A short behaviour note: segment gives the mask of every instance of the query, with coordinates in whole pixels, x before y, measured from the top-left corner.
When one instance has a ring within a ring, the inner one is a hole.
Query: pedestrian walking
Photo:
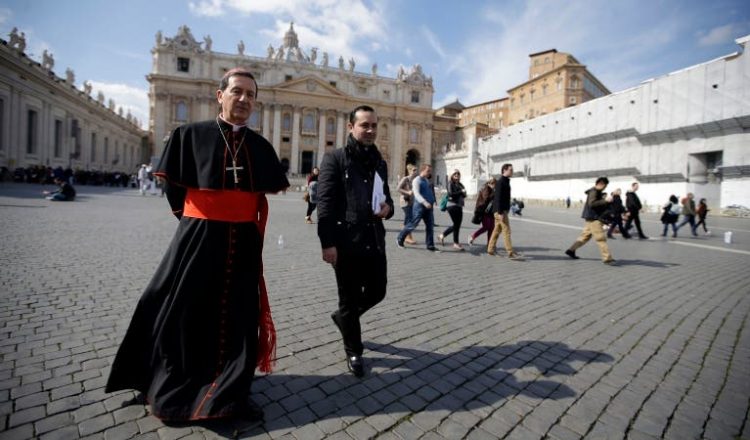
[[[488,243],[491,237],[491,234],[494,228],[493,211],[492,207],[494,195],[494,191],[496,184],[496,180],[493,176],[483,186],[478,195],[475,205],[474,214],[472,218],[472,223],[477,224],[481,224],[481,227],[469,235],[467,242],[469,246],[472,246],[477,237],[486,232]]]
[[[427,251],[438,251],[434,244],[433,232],[434,224],[434,211],[435,199],[434,189],[431,182],[432,174],[432,166],[429,164],[421,164],[419,175],[413,179],[412,186],[412,191],[414,198],[412,217],[411,222],[404,227],[400,232],[397,239],[397,243],[398,247],[403,248],[405,239],[418,225],[420,221],[424,221],[425,225],[425,239]]]
[[[633,182],[630,189],[626,194],[626,207],[629,213],[629,217],[624,226],[626,231],[630,229],[632,224],[634,223],[639,237],[641,239],[649,239],[643,232],[640,219],[640,212],[643,208],[640,199],[636,193],[639,188],[639,182]]]
[[[662,208],[662,214],[660,219],[663,225],[662,237],[666,237],[670,224],[673,232],[673,238],[677,236],[677,230],[676,223],[678,220],[681,209],[678,199],[675,195],[671,195],[667,203]]]
[[[313,167],[312,171],[307,177],[307,185],[305,198],[307,202],[307,209],[305,219],[306,224],[312,224],[312,214],[316,208],[317,204],[317,191],[319,175],[319,167]]]
[[[375,144],[378,118],[374,109],[364,104],[354,109],[349,115],[347,142],[345,146],[326,153],[322,161],[318,189],[318,234],[321,244],[323,261],[332,265],[337,280],[338,308],[330,316],[342,335],[348,370],[358,377],[365,375],[360,317],[385,298],[386,293],[387,273],[384,220],[393,216],[393,205],[388,186],[387,165]]]
[[[453,223],[438,236],[442,246],[444,246],[444,240],[446,236],[453,234],[453,248],[462,251],[464,250],[459,241],[460,228],[462,223],[464,202],[466,195],[466,190],[464,186],[460,181],[461,175],[460,171],[456,169],[451,175],[448,185],[447,191],[448,200],[446,209]]]
[[[399,182],[397,188],[400,195],[399,200],[399,205],[404,214],[403,226],[405,226],[411,222],[412,216],[414,196],[413,198],[412,183],[413,179],[417,176],[417,167],[413,164],[406,164],[407,174]],[[416,242],[411,233],[406,236],[404,242],[407,244],[414,245],[418,243]]]
[[[502,232],[505,249],[507,253],[507,257],[512,260],[523,260],[523,256],[513,250],[511,238],[511,231],[509,221],[509,213],[511,202],[511,191],[510,180],[513,174],[513,166],[509,162],[501,166],[501,174],[496,186],[493,198],[493,208],[494,228],[488,243],[487,252],[490,255],[495,255],[495,248],[498,237]]]
[[[220,113],[215,119],[180,126],[172,132],[156,171],[166,181],[168,202],[179,223],[170,247],[138,303],[129,327],[114,359],[105,392],[132,389],[140,391],[151,406],[151,413],[160,419],[173,422],[188,422],[229,417],[262,420],[264,411],[249,397],[256,367],[270,373],[275,355],[275,334],[263,273],[262,251],[268,208],[266,193],[276,193],[289,185],[273,146],[246,125],[255,104],[257,85],[250,71],[235,67],[225,73],[216,92]]]
[[[607,238],[614,239],[613,234],[616,226],[618,228],[623,238],[627,239],[631,238],[630,234],[623,226],[623,215],[626,211],[621,198],[621,189],[617,188],[612,193],[612,202],[610,203],[611,221],[607,234]]]
[[[710,231],[707,229],[706,222],[707,213],[711,210],[707,208],[706,198],[701,198],[698,205],[696,209],[696,215],[699,220],[696,224],[695,229],[697,232],[698,226],[702,225],[705,235],[711,235]]]
[[[593,237],[599,248],[603,263],[609,265],[615,264],[615,260],[610,253],[606,240],[606,235],[603,229],[603,217],[612,198],[605,198],[603,191],[607,187],[609,180],[605,177],[599,177],[596,181],[594,186],[585,192],[587,196],[582,215],[585,221],[584,229],[579,237],[564,253],[573,259],[580,259],[576,254],[576,250],[584,245]]]
[[[698,235],[696,231],[697,226],[695,220],[696,212],[696,208],[693,193],[687,193],[686,197],[682,201],[682,211],[683,219],[676,227],[677,231],[683,226],[689,223],[691,228],[691,232],[694,237]]]

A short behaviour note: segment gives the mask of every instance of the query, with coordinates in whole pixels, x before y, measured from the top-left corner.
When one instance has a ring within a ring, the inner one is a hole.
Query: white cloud
[[[13,15],[12,11],[8,8],[0,8],[0,25],[3,25],[11,19]]]
[[[259,14],[272,16],[275,20],[274,29],[259,32],[279,42],[289,27],[289,22],[293,20],[302,48],[307,51],[312,47],[317,47],[319,52],[329,52],[330,64],[336,66],[340,55],[346,60],[354,56],[359,71],[368,71],[366,67],[372,60],[368,54],[372,51],[387,46],[387,26],[382,12],[376,4],[370,5],[361,0],[351,0],[344,6],[335,0],[202,0],[196,4],[191,2],[189,6],[193,14],[215,16],[236,13],[247,15]]]
[[[448,57],[440,42],[437,36],[429,29],[424,25],[420,27],[420,31],[425,38],[432,49],[439,55],[442,60]]]
[[[529,54],[550,49],[572,54],[613,92],[636,84],[645,78],[645,72],[653,71],[671,44],[693,24],[677,10],[644,18],[640,8],[634,8],[629,4],[613,3],[605,9],[595,0],[560,3],[541,0],[519,3],[497,10],[495,3],[480,13],[482,20],[461,46],[461,53],[449,53],[447,58],[457,70],[456,84],[463,104],[469,105],[506,96],[507,90],[528,80]]]
[[[129,110],[132,115],[140,121],[141,128],[148,129],[148,111],[149,107],[148,96],[148,90],[135,87],[130,85],[118,83],[109,83],[94,81],[90,81],[92,86],[92,94],[95,98],[100,90],[105,95],[105,103],[111,99],[115,101],[116,108],[122,107],[125,115]]]
[[[698,45],[702,47],[724,44],[731,41],[734,35],[734,24],[727,24],[725,25],[716,27],[712,29],[707,33],[699,37]]]

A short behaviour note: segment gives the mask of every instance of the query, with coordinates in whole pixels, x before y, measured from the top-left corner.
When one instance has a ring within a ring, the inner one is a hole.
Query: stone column
[[[299,173],[299,161],[300,123],[301,109],[298,107],[294,107],[293,113],[292,126],[292,146],[290,162],[290,170],[291,174],[295,174]]]
[[[277,155],[280,156],[281,134],[281,106],[277,104],[278,105],[274,105],[273,128],[273,139],[272,144],[275,150]]]
[[[337,123],[336,148],[343,148],[345,141],[345,121],[346,121],[344,112],[338,112]]]
[[[318,148],[316,164],[319,166],[325,153],[326,126],[326,115],[324,109],[318,109],[320,115],[319,119],[318,136]]]
[[[262,136],[266,138],[266,139],[270,139],[270,105],[264,103],[263,107],[262,124]]]
[[[423,126],[422,132],[422,136],[424,152],[424,162],[432,164],[432,126],[429,124]],[[472,144],[470,151],[470,159],[475,148]],[[472,162],[470,162],[471,167]]]
[[[397,118],[392,125],[394,127],[392,137],[392,147],[393,155],[391,159],[391,176],[402,177],[405,173],[405,168],[403,146],[404,143],[403,138],[403,121]]]

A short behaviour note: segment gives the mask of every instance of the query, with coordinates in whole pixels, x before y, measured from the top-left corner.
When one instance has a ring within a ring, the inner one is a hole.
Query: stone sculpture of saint
[[[244,56],[245,45],[244,44],[243,40],[240,40],[237,47],[238,49],[238,53],[240,56]]]
[[[324,52],[321,64],[324,67],[328,67],[329,60],[328,53],[326,52]]]

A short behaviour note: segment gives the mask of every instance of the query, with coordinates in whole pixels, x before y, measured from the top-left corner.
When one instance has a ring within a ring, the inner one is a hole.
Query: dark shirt
[[[493,207],[493,212],[498,213],[506,212],[510,210],[511,198],[511,193],[510,178],[501,175],[497,182],[494,194]]]

